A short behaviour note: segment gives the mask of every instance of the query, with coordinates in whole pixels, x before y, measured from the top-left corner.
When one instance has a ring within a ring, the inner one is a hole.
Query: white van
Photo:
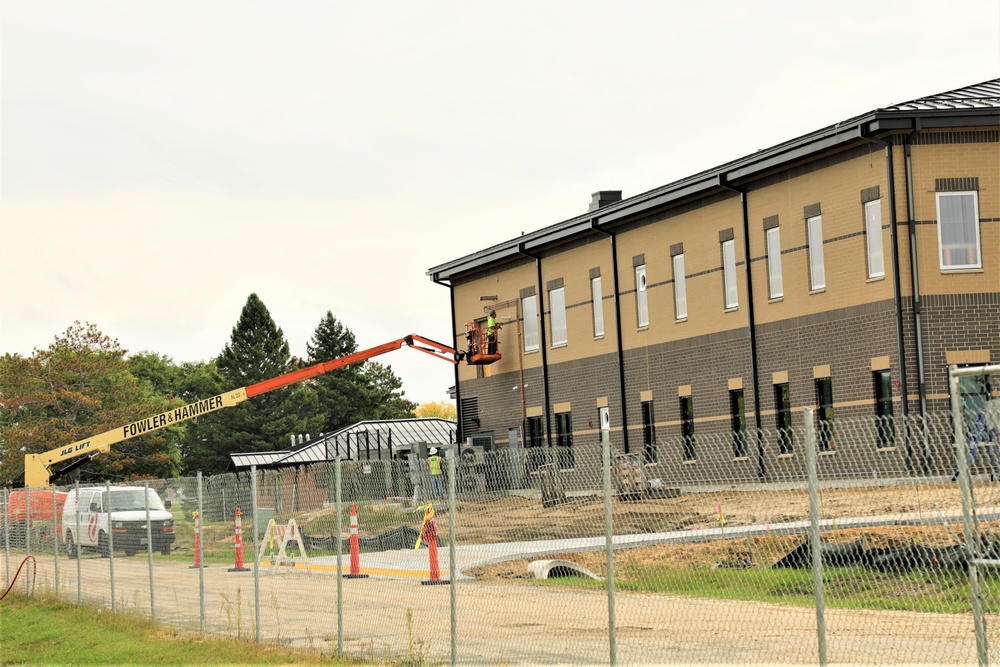
[[[106,501],[107,487],[87,487],[79,489],[79,500],[75,489],[70,490],[63,506],[62,517],[62,532],[63,542],[70,558],[76,558],[78,544],[85,549],[98,551],[102,557],[109,557],[109,515]],[[110,487],[110,531],[113,535],[113,546],[116,551],[123,550],[127,557],[147,548],[146,507],[145,488],[133,486]],[[149,489],[148,501],[153,549],[165,555],[169,554],[175,537],[172,514],[168,510],[171,505],[169,501],[164,503],[154,489]]]

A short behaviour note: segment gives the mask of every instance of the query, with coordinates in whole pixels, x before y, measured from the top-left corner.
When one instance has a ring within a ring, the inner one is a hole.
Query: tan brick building
[[[947,364],[1000,361],[1000,78],[971,86],[876,110],[625,200],[618,191],[595,193],[589,210],[582,215],[429,269],[430,278],[450,289],[455,337],[461,342],[467,320],[483,321],[492,306],[501,324],[501,360],[488,366],[460,365],[455,376],[462,435],[491,438],[498,448],[553,447],[568,478],[587,486],[594,477],[576,462],[597,446],[602,412],[610,419],[613,446],[620,452],[639,452],[657,473],[678,484],[709,480],[769,480],[777,466],[797,465],[802,455],[783,434],[800,423],[804,407],[817,408],[821,447],[845,474],[868,474],[873,459],[888,468],[937,473],[950,467],[947,452],[930,450],[898,428],[838,443],[833,420],[870,416],[909,418],[948,410]],[[709,433],[732,445],[699,447]]]

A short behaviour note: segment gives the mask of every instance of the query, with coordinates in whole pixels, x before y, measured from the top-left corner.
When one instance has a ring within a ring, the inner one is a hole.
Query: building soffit
[[[744,185],[779,170],[865,142],[865,135],[887,134],[896,131],[910,131],[916,128],[1000,127],[1000,78],[986,82],[890,106],[849,119],[655,189],[527,234],[450,262],[432,268],[426,273],[434,280],[452,280],[490,267],[496,271],[496,264],[516,258],[522,249],[535,254],[597,232],[594,227],[609,229],[721,189],[726,185]]]

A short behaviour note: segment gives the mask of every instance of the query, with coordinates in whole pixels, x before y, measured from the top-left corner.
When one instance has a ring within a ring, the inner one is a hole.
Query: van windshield
[[[145,510],[146,505],[144,495],[144,489],[128,490],[117,490],[111,489],[111,506],[110,511],[118,511]],[[151,511],[156,510],[165,510],[163,502],[153,489],[149,489],[149,508]]]

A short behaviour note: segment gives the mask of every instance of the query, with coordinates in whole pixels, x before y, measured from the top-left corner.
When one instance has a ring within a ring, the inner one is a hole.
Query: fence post
[[[336,541],[337,565],[337,621],[338,625],[337,644],[337,653],[338,659],[342,659],[343,655],[343,609],[342,586],[342,513],[341,468],[341,459],[339,450],[335,457],[335,491],[336,525],[337,530]]]
[[[968,574],[979,665],[989,665],[989,658],[978,566],[975,561],[981,558],[979,547],[979,536],[975,529],[972,517],[971,482],[971,472],[967,452],[965,428],[961,402],[958,369],[957,365],[950,365],[949,370],[949,391],[955,443],[956,466],[962,502],[964,540],[968,563]]]
[[[250,470],[251,478],[251,503],[253,511],[254,545],[255,556],[254,577],[255,630],[255,638],[256,644],[260,645],[261,641],[260,606],[259,563],[257,544],[258,516],[257,481],[257,469],[256,465],[252,465]]]
[[[77,604],[82,605],[82,562],[81,564],[82,548],[80,542],[80,492],[79,479],[75,483],[76,506],[75,519],[75,540],[77,575]]]
[[[115,581],[114,558],[114,546],[112,525],[113,525],[111,510],[112,506],[110,492],[111,489],[109,480],[107,480],[105,491],[105,512],[107,516],[107,537],[110,579],[111,607],[112,612],[116,612],[116,598]]]
[[[612,491],[610,436],[608,430],[601,429],[604,508],[605,518],[605,545],[607,577],[608,628],[609,644],[609,666],[614,667],[616,663],[617,648],[616,643],[616,623],[613,548],[613,520],[611,496]]]
[[[153,551],[151,521],[150,515],[149,498],[149,484],[147,479],[144,483],[145,507],[145,516],[147,547],[149,578],[150,592],[150,619],[155,622],[154,574],[153,561]]]
[[[54,570],[54,583],[56,596],[59,597],[59,539],[58,532],[59,518],[57,515],[57,492],[55,487],[52,487],[52,521],[50,534],[53,542]]]
[[[823,572],[819,517],[817,459],[813,408],[804,408],[806,461],[808,472],[808,479],[810,518],[810,549],[812,564],[815,602],[816,606],[819,664],[825,667],[828,663],[827,656],[824,594],[822,576]]]
[[[449,554],[450,604],[451,666],[455,667],[457,659],[457,602],[456,569],[456,501],[455,497],[456,489],[456,464],[459,454],[459,446],[457,443],[446,451],[451,455],[447,457],[448,465],[448,494],[449,516]]]
[[[199,596],[200,618],[200,632],[204,635],[205,629],[205,597],[204,574],[202,541],[199,537],[195,555],[199,568]],[[196,529],[200,535],[203,525],[203,479],[202,472],[198,470],[196,479],[197,487],[197,501],[198,505],[196,521]]]
[[[24,540],[25,550],[25,555],[30,557],[31,553],[30,541],[31,527],[31,488],[25,484],[25,524],[24,528],[25,532]],[[25,570],[25,594],[30,596],[32,581],[31,570]]]
[[[10,541],[9,537],[10,529],[9,518],[10,490],[5,488],[4,493],[5,500],[4,507],[3,526],[5,558],[5,582],[6,586],[10,586],[11,574],[11,566]]]

